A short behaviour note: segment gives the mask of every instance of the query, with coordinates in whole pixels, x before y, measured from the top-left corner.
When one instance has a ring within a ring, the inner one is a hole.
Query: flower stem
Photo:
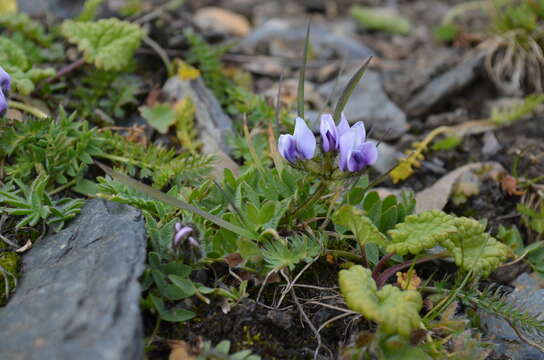
[[[389,253],[382,257],[378,263],[376,265],[372,273],[372,277],[375,281],[377,279],[379,275],[381,270],[385,265],[386,262],[394,255],[393,253]]]
[[[146,35],[142,37],[142,41],[157,53],[164,65],[167,71],[167,75],[170,76],[174,75],[173,74],[173,68],[169,57],[165,50],[156,42],[152,39]]]
[[[330,254],[336,256],[341,257],[363,264],[365,263],[365,259],[358,255],[354,253],[348,251],[332,249],[327,249],[324,254]]]
[[[409,260],[402,263],[389,268],[377,277],[376,282],[380,289],[388,280],[392,276],[397,272],[405,268],[412,266],[412,264],[418,264],[431,261],[437,259],[446,257],[451,256],[448,250],[440,253],[424,257],[414,261],[415,260]]]
[[[314,193],[310,198],[291,213],[292,218],[293,217],[295,216],[303,210],[314,204],[323,194],[326,190],[328,186],[324,183],[326,182],[321,182],[318,187]]]
[[[80,67],[85,64],[85,62],[84,58],[79,58],[79,59],[66,66],[62,68],[53,76],[46,79],[41,83],[38,86],[36,90],[40,89],[44,85],[50,83],[56,82],[57,81],[68,74],[74,71]]]
[[[48,193],[49,195],[53,195],[58,193],[76,184],[76,180],[75,178],[70,181],[64,184]]]
[[[34,116],[41,119],[44,119],[49,117],[49,115],[37,108],[20,102],[14,101],[13,100],[9,102],[9,107],[21,110]]]

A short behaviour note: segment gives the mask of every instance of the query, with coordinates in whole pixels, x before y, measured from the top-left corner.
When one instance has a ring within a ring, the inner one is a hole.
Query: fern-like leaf
[[[116,19],[106,19],[95,22],[77,22],[70,20],[66,20],[62,26],[62,34],[72,43],[77,44],[78,48],[84,52],[85,62],[94,64],[97,68],[107,70],[121,70],[128,65],[135,51],[140,46],[140,42],[144,34],[143,30],[137,25]]]
[[[293,236],[285,243],[277,241],[270,242],[266,244],[263,250],[264,261],[273,269],[278,270],[285,268],[289,268],[291,270],[299,263],[303,261],[308,262],[320,253],[321,247],[320,243],[314,240],[301,236]]]
[[[511,326],[516,328],[518,331],[522,331],[525,336],[544,338],[544,318],[539,314],[530,313],[525,307],[525,305],[520,298],[511,296],[500,287],[491,286],[481,291],[473,290],[461,291],[457,294],[462,301],[475,305],[486,312],[504,320]]]

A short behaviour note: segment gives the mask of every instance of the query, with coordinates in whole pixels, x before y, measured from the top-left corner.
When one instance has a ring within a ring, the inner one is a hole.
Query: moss
[[[16,277],[18,276],[18,272],[20,261],[20,255],[14,252],[4,252],[0,254],[0,306],[2,306],[6,303],[10,293],[15,289],[16,283]],[[6,288],[8,288],[8,293],[6,293]],[[6,287],[6,280],[8,282]]]

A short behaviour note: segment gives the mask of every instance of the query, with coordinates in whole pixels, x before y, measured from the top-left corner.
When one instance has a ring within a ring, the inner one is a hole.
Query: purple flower
[[[335,151],[339,150],[339,139],[345,132],[349,130],[349,125],[343,113],[342,112],[340,124],[336,125],[333,118],[331,114],[323,114],[321,117],[320,127],[320,131],[322,139],[323,150],[324,152]]]
[[[363,168],[376,162],[378,155],[376,145],[370,142],[365,142],[366,134],[365,128],[363,122],[358,122],[340,136],[339,147],[340,154],[339,161],[339,168],[343,171],[357,172],[363,169]]]
[[[183,227],[181,223],[176,223],[175,226],[176,233],[172,242],[172,248],[174,249],[178,247],[182,241],[189,237],[189,236],[193,231],[193,229],[189,226],[184,226]]]
[[[6,113],[8,106],[7,101],[7,97],[9,93],[11,85],[11,78],[9,74],[0,66],[0,116],[2,116]]]
[[[295,125],[294,134],[292,135],[286,134],[280,135],[278,143],[278,149],[281,155],[287,160],[292,163],[294,163],[298,160],[313,158],[316,146],[316,140],[313,133],[302,118],[298,117],[297,116]]]

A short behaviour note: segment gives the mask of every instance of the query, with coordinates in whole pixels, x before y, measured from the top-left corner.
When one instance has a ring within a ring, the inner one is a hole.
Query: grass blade
[[[310,24],[310,20],[308,23],[306,33],[302,63],[299,76],[297,95],[297,112],[298,116],[304,119],[304,91],[305,75],[308,58],[309,52],[309,46]]]
[[[335,108],[333,117],[336,122],[340,121],[341,114],[345,107],[355,88],[366,71],[372,58],[373,57],[369,57],[350,80],[343,91],[343,92],[339,99]]]
[[[214,215],[204,211],[196,207],[162,192],[116,171],[105,165],[97,161],[94,162],[106,173],[118,181],[134,189],[146,194],[154,199],[165,203],[197,214],[221,227],[233,232],[243,237],[250,239],[255,239],[257,235],[243,228],[228,222]]]

